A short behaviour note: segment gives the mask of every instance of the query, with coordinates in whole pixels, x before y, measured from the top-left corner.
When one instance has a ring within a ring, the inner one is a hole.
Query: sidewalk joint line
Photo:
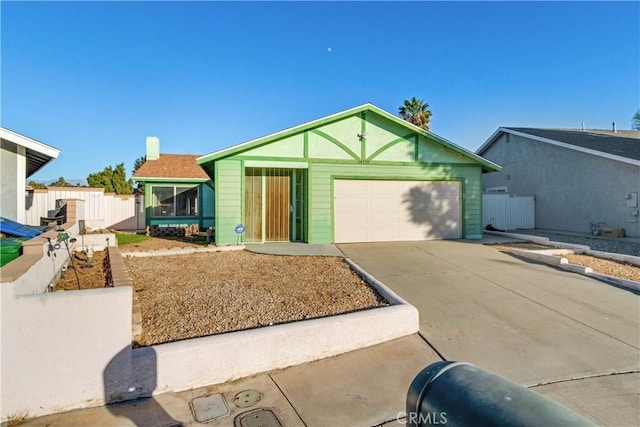
[[[447,361],[448,360],[426,337],[421,331],[418,331],[418,334],[423,341],[440,357],[443,361]]]
[[[271,375],[271,373],[267,374],[269,378],[274,384],[288,403],[298,417],[305,427],[307,427],[307,423],[306,423],[297,409],[290,400],[286,394],[279,385],[274,379]]]
[[[640,370],[629,370],[631,371],[615,372],[589,375],[558,380],[554,380],[546,382],[542,382],[525,387],[532,388],[562,383],[583,380],[588,379],[605,377],[623,375],[638,373],[640,373]]]

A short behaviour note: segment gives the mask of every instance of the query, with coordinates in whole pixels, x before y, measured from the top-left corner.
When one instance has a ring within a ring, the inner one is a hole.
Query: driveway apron
[[[639,370],[639,297],[631,292],[613,287],[587,277],[524,261],[480,244],[457,241],[421,241],[371,244],[344,244],[338,246],[346,255],[417,308],[420,313],[420,332],[446,359],[469,362],[527,386]]]

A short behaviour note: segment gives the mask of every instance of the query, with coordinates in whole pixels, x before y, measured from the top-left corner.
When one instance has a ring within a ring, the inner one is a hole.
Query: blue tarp
[[[34,227],[28,226],[8,219],[0,216],[0,232],[12,236],[32,238],[37,236],[43,233],[42,231]]]

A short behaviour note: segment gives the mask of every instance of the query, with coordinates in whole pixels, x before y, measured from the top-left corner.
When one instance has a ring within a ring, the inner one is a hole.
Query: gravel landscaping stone
[[[594,272],[606,275],[640,282],[640,267],[628,263],[609,260],[581,254],[562,254],[557,256],[560,258],[566,258],[569,263],[591,268]],[[508,252],[510,248],[514,248],[528,250],[555,249],[554,248],[531,243],[509,243],[511,244],[487,245],[503,252]]]
[[[146,346],[197,337],[333,315],[384,306],[388,303],[371,287],[352,271],[341,257],[292,257],[257,254],[244,251],[235,251],[139,258],[125,258],[142,310],[142,336],[137,345]]]
[[[640,256],[640,242],[621,238],[609,238],[572,235],[555,232],[535,230],[516,230],[515,233],[546,237],[553,241],[589,246],[592,250],[625,254],[635,256]]]

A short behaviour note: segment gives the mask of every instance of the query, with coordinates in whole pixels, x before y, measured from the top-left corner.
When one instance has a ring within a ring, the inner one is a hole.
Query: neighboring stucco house
[[[500,191],[515,194],[535,195],[535,209],[536,227],[540,228],[591,233],[593,224],[607,227],[624,228],[628,236],[640,236],[638,196],[640,192],[640,131],[575,130],[524,128],[504,128],[499,128],[475,153],[501,165],[502,171],[483,175],[483,191]]]
[[[206,228],[214,225],[213,211],[214,193],[213,182],[196,161],[199,156],[195,155],[175,154],[160,154],[159,139],[155,137],[148,137],[146,143],[146,161],[136,172],[133,176],[134,181],[144,183],[145,213],[146,225],[166,225],[179,226],[197,224],[201,228]]]
[[[423,130],[371,104],[363,105],[200,157],[196,160],[212,180],[215,190],[214,212],[206,212],[215,218],[216,244],[236,243],[235,225],[245,224],[243,240],[249,243],[292,241],[315,243],[367,242],[436,239],[480,238],[482,234],[482,173],[500,170],[499,166],[432,133]]]
[[[1,143],[0,156],[0,180],[1,184],[0,199],[0,216],[25,224],[26,213],[25,201],[26,199],[25,180],[59,156],[60,150],[7,129],[0,127],[0,139]]]

